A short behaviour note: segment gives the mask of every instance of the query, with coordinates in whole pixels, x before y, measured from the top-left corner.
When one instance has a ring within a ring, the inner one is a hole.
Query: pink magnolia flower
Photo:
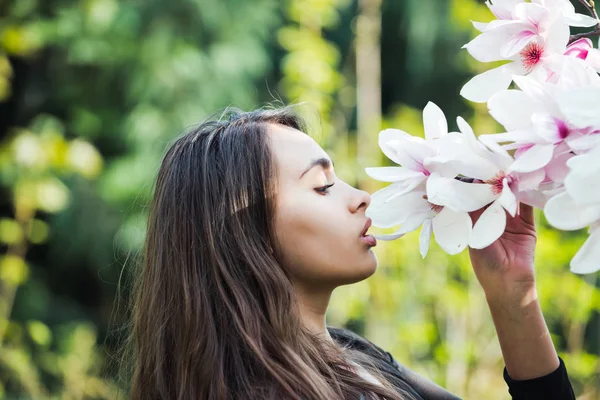
[[[564,54],[564,55],[569,56],[575,57],[581,59],[585,61],[593,68],[600,73],[600,50],[594,48],[591,40],[587,38],[582,38],[575,41],[568,46]]]
[[[569,36],[569,26],[592,26],[599,21],[576,12],[569,0],[535,0],[530,3],[520,0],[498,0],[486,3],[498,19],[486,24],[474,23],[475,27],[483,32],[463,47],[476,59],[482,62],[488,62],[505,60],[511,62],[487,71],[472,78],[461,90],[461,95],[470,101],[485,102],[495,93],[508,87],[512,80],[513,75],[528,75],[543,81],[553,74],[551,67],[553,59],[566,53]]]

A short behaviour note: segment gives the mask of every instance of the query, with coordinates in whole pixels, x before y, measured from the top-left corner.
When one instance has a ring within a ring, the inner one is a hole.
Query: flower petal
[[[426,106],[423,111],[423,118],[425,134],[425,138],[428,140],[439,138],[447,134],[448,132],[448,126],[446,118],[443,112],[436,104],[432,102],[428,102]]]
[[[395,152],[395,157],[400,165],[411,170],[418,171],[425,173],[426,171],[423,165],[423,161],[427,158],[434,157],[437,153],[431,144],[419,137],[414,137],[412,136],[399,140],[388,142],[387,145],[391,150]]]
[[[419,238],[420,246],[420,253],[423,259],[427,255],[430,244],[432,229],[432,219],[428,219],[424,221],[422,226]]]
[[[499,201],[495,201],[484,211],[475,224],[471,236],[470,247],[476,249],[481,249],[490,245],[498,239],[504,232],[506,225],[506,213]]]
[[[398,164],[401,164],[400,159],[397,157],[396,150],[390,147],[387,143],[398,141],[405,139],[411,135],[401,130],[395,129],[387,129],[380,132],[378,139],[378,143],[383,153],[391,160]]]
[[[374,193],[371,197],[371,202],[366,211],[366,215],[373,220],[373,225],[382,228],[392,227],[404,223],[407,219],[412,214],[429,210],[429,204],[423,197],[424,193],[420,191],[409,192],[399,196],[395,195],[397,190],[391,185]]]
[[[532,146],[518,157],[510,167],[510,171],[525,172],[531,172],[543,168],[551,161],[554,151],[555,146],[552,144],[537,144]]]
[[[571,89],[565,92],[557,99],[559,104],[560,108],[569,121],[579,127],[596,126],[600,126],[600,102],[597,100],[600,99],[600,88],[585,87]]]
[[[566,22],[571,26],[576,27],[591,27],[597,24],[599,22],[595,18],[582,14],[576,13],[572,13],[574,14],[565,15]]]
[[[571,271],[578,274],[587,274],[597,272],[600,268],[600,228],[592,229],[590,235],[578,252],[576,254],[572,260],[570,266]]]
[[[475,59],[481,62],[488,62],[506,59],[506,57],[503,57],[500,50],[505,43],[513,36],[519,32],[528,28],[528,24],[518,21],[502,21],[503,23],[494,25],[493,28],[488,26],[489,29],[479,35],[470,42],[463,46]]]
[[[522,91],[518,90],[506,90],[498,93],[491,97],[488,103],[488,109],[493,118],[505,127],[507,131],[526,129],[531,125],[531,115],[537,112],[543,112],[545,107]]]
[[[475,102],[486,102],[495,94],[503,90],[507,89],[512,81],[512,73],[514,72],[511,68],[512,62],[487,71],[475,76],[464,85],[459,94],[466,99]]]
[[[472,221],[468,213],[454,211],[445,206],[432,220],[434,236],[436,241],[445,252],[452,255],[460,253],[468,246],[472,229]]]
[[[433,173],[427,181],[427,196],[430,203],[449,207],[457,211],[469,212],[477,210],[494,201],[498,196],[493,194],[490,185],[485,184],[469,183],[459,181],[459,180],[441,177],[438,173]]]
[[[564,230],[575,230],[583,228],[600,219],[600,205],[583,205],[575,201],[566,191],[550,198],[544,208],[546,218],[550,224],[559,229]]]
[[[572,168],[565,180],[565,186],[568,193],[572,197],[578,202],[582,204],[592,204],[597,203],[597,206],[600,207],[600,179],[597,178],[600,176],[600,148],[597,148],[593,151],[584,155],[578,156],[568,163]]]
[[[517,208],[517,200],[515,195],[509,186],[507,178],[503,178],[503,187],[501,195],[498,199],[498,201],[509,213],[513,217],[515,216]]]
[[[411,170],[403,167],[377,167],[365,168],[365,172],[366,172],[368,176],[376,180],[384,182],[397,182],[413,178],[423,177],[424,181],[425,176],[422,172],[416,171]]]

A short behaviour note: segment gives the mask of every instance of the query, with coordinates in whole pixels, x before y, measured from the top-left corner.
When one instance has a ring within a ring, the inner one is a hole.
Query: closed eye
[[[329,189],[333,186],[334,186],[334,183],[332,183],[332,184],[321,187],[315,189],[316,191],[323,194],[327,194],[329,193]]]

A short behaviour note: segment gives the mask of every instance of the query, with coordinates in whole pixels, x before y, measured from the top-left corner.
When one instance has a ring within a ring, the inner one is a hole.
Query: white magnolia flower
[[[467,213],[461,213],[432,204],[426,199],[425,182],[432,173],[437,173],[443,176],[456,176],[450,160],[435,159],[439,154],[439,149],[449,135],[447,121],[442,111],[431,101],[424,109],[423,116],[425,131],[425,139],[414,137],[400,130],[390,129],[382,131],[379,136],[379,145],[386,156],[401,166],[366,168],[366,174],[377,180],[393,183],[387,187],[374,193],[366,215],[373,220],[373,225],[384,228],[401,225],[394,233],[387,235],[375,235],[377,239],[388,240],[396,239],[407,233],[415,230],[422,225],[420,240],[420,250],[423,257],[427,254],[432,231],[436,240],[444,250],[451,254],[455,254],[463,250],[469,243],[471,227],[471,220]]]
[[[521,174],[510,169],[514,159],[498,145],[485,146],[479,141],[464,120],[459,120],[462,135],[455,135],[454,147],[448,144],[444,150],[456,154],[456,167],[461,175],[475,179],[473,184],[435,174],[430,176],[427,182],[427,196],[431,203],[450,208],[457,211],[470,212],[478,210],[491,203],[474,225],[469,246],[478,249],[487,247],[501,236],[506,226],[506,211],[512,216],[516,215],[518,201],[540,207],[545,203],[545,196],[537,190],[544,177],[544,173]]]
[[[540,81],[545,81],[553,75],[552,64],[566,52],[570,33],[569,26],[593,26],[599,21],[581,14],[577,14],[568,0],[543,0],[528,2],[514,0],[497,0],[492,3],[488,2],[488,6],[499,19],[486,24],[474,23],[476,28],[482,31],[480,35],[464,46],[475,59],[482,62],[488,62],[505,60],[511,62],[487,71],[471,79],[461,90],[461,95],[470,101],[485,102],[495,93],[508,87],[512,80],[513,75],[528,75]]]
[[[574,230],[581,229],[589,225],[590,236],[571,262],[571,271],[582,274],[595,272],[600,270],[600,181],[597,177],[600,172],[600,146],[587,153],[574,157],[567,163],[571,170],[565,180],[565,190],[548,201],[544,209],[546,217],[550,224],[562,230]]]

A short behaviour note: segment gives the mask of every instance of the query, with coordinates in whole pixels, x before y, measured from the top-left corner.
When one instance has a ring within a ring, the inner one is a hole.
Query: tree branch
[[[597,28],[593,31],[587,32],[574,35],[571,35],[569,39],[569,44],[570,44],[579,39],[584,38],[588,38],[598,36],[600,36],[600,28]]]

